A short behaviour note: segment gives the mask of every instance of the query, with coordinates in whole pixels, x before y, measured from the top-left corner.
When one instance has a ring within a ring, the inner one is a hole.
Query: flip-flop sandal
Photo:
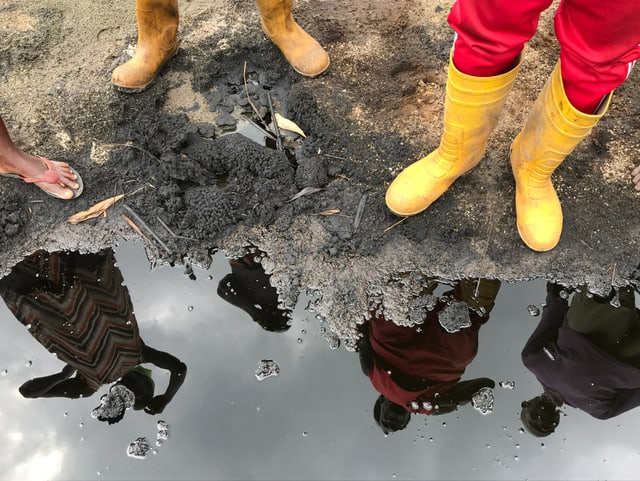
[[[25,177],[12,173],[0,173],[1,176],[19,179],[26,183],[35,183],[42,182],[50,184],[60,184],[60,176],[55,170],[50,160],[40,156],[36,156],[44,162],[48,170],[40,177]],[[76,190],[68,186],[65,186],[73,192],[73,198],[68,199],[59,195],[58,194],[41,189],[44,192],[48,195],[53,197],[65,200],[71,200],[80,196],[83,191],[83,183],[82,179],[76,170],[69,166],[69,168],[76,177],[75,181],[79,186]]]

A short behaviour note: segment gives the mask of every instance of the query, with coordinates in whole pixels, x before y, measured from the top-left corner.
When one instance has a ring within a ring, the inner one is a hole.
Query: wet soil
[[[348,340],[355,336],[355,323],[363,319],[372,302],[383,302],[395,319],[406,315],[407,297],[419,292],[428,276],[447,278],[486,277],[511,281],[541,277],[573,285],[589,283],[595,291],[639,280],[640,198],[632,189],[630,172],[640,151],[640,92],[637,69],[616,93],[610,111],[553,175],[565,214],[563,238],[555,250],[543,254],[531,252],[521,243],[515,226],[514,185],[508,160],[509,146],[557,59],[558,49],[552,29],[552,10],[544,13],[538,32],[525,49],[523,67],[480,166],[459,180],[428,211],[387,230],[399,220],[383,204],[387,184],[405,166],[434,149],[439,141],[448,55],[453,35],[446,22],[450,2],[417,0],[381,1],[295,1],[296,20],[324,45],[333,59],[329,71],[318,79],[305,79],[296,74],[260,30],[257,8],[252,0],[181,0],[181,50],[149,89],[136,95],[119,92],[110,85],[110,72],[130,55],[136,40],[134,2],[47,0],[35,3],[6,0],[0,4],[0,112],[17,144],[27,151],[70,162],[84,178],[85,194],[73,203],[51,199],[34,187],[8,179],[0,181],[0,274],[35,249],[96,251],[123,238],[141,237],[120,215],[125,214],[141,227],[150,258],[159,261],[207,265],[214,250],[238,257],[249,243],[270,254],[266,266],[286,305],[293,305],[302,292],[315,295],[314,309]],[[286,136],[284,153],[233,131],[250,119],[270,121],[269,96],[275,111],[299,124],[307,137]],[[74,226],[67,223],[68,216],[116,194],[128,194],[106,216]],[[290,200],[306,187],[316,191]]]

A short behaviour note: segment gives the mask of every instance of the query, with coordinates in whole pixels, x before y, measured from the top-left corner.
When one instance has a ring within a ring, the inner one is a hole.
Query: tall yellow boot
[[[134,56],[124,64],[116,68],[112,75],[112,84],[123,90],[140,91],[147,87],[154,80],[161,69],[177,52],[179,45],[177,38],[177,32],[179,21],[178,0],[136,0],[136,14],[138,30],[138,41]]]
[[[303,76],[314,77],[320,75],[329,67],[330,61],[328,54],[316,40],[298,25],[292,15],[292,8],[293,0],[256,0],[260,12],[262,28],[265,33],[281,51],[294,70]]]
[[[513,85],[521,62],[507,73],[491,77],[475,77],[461,73],[450,59],[447,80],[444,119],[444,128],[439,147],[433,152],[404,169],[391,183],[386,193],[386,204],[393,213],[402,216],[416,215],[426,209],[447,190],[456,179],[476,166],[484,154],[488,139],[497,122],[507,96]]]
[[[591,115],[580,112],[571,105],[565,94],[561,76],[560,63],[558,63],[533,106],[524,128],[514,140],[511,149],[511,165],[516,184],[516,205],[517,225],[520,236],[526,245],[533,250],[542,252],[553,249],[559,241],[562,229],[563,217],[560,202],[551,181],[551,175],[564,159],[590,131],[607,110],[611,100],[612,92],[607,96],[596,114]]]

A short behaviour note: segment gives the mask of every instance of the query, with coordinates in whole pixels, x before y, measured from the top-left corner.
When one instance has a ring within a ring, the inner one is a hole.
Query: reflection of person
[[[574,294],[571,303],[559,295],[563,287],[549,283],[547,287],[546,303],[539,324],[529,339],[522,352],[523,363],[537,378],[544,388],[544,393],[522,403],[521,419],[528,431],[537,436],[545,436],[553,433],[559,422],[558,408],[565,403],[582,410],[599,419],[608,419],[640,405],[640,333],[639,312],[635,306],[634,291],[630,288],[619,288],[618,298],[621,307],[614,307],[611,302],[613,294],[606,298],[588,294],[585,286]]]
[[[495,382],[488,378],[460,381],[461,376],[477,354],[479,329],[488,319],[500,286],[500,281],[482,279],[476,293],[477,281],[465,280],[456,282],[452,290],[444,293],[437,301],[433,310],[425,309],[425,323],[412,327],[400,326],[376,313],[363,327],[363,336],[358,347],[362,370],[380,394],[374,406],[374,417],[385,433],[404,429],[409,422],[411,412],[430,415],[445,414],[470,401],[473,395],[482,388],[494,388]],[[464,316],[468,315],[470,326],[453,332],[444,329],[438,318],[451,306],[443,296],[451,297],[452,302],[465,302]],[[431,295],[437,286],[435,282],[422,295]]]
[[[152,83],[161,69],[178,52],[179,42],[177,36],[179,20],[178,0],[136,0],[136,14],[138,29],[138,41],[135,54],[129,61],[115,69],[112,76],[112,84],[121,89],[135,91],[142,90]],[[316,40],[301,28],[292,16],[293,0],[256,0],[260,12],[262,28],[265,33],[279,48],[296,72],[304,76],[315,77],[324,72],[329,66],[329,56]]]
[[[555,16],[555,30],[560,46],[559,61],[530,112],[526,125],[514,141],[511,150],[511,164],[516,184],[516,215],[519,234],[526,245],[536,251],[546,251],[555,247],[560,239],[563,219],[561,206],[550,176],[607,111],[613,90],[625,81],[636,59],[640,58],[639,2],[619,0],[604,3],[591,0],[561,0]],[[515,81],[519,69],[524,45],[535,33],[541,12],[551,5],[552,0],[456,0],[448,17],[449,22],[456,34],[449,64],[444,117],[444,132],[438,149],[403,170],[389,187],[385,198],[389,209],[398,215],[407,216],[420,213],[444,193],[456,179],[476,166],[483,156],[488,138],[497,122],[506,98]]]
[[[112,423],[121,420],[126,408],[143,409],[150,414],[160,413],[172,399],[182,384],[186,374],[186,365],[173,356],[147,346],[140,337],[129,294],[120,271],[114,264],[114,254],[110,248],[95,254],[39,251],[27,257],[13,268],[10,274],[0,280],[0,294],[9,308],[20,322],[26,326],[33,337],[66,365],[60,373],[29,380],[20,387],[21,394],[26,398],[55,397],[77,398],[93,395],[103,384],[116,383],[102,401],[102,405],[95,412],[97,418]],[[164,394],[155,395],[151,371],[142,367],[145,362],[170,371],[169,386]]]
[[[244,310],[257,323],[265,330],[275,332],[283,332],[290,329],[291,311],[278,307],[278,297],[276,289],[269,283],[269,278],[261,264],[255,261],[256,257],[263,253],[259,252],[254,254],[249,254],[239,259],[229,261],[232,272],[219,281],[217,292],[220,297],[231,304]]]
[[[11,139],[3,120],[0,117],[0,176],[17,178],[26,183],[33,183],[50,196],[66,200],[78,197],[83,191],[82,180],[76,171],[65,162],[52,161],[43,157],[28,154],[18,149]]]

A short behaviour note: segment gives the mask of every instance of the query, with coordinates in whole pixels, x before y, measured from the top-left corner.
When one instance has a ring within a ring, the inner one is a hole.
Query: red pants
[[[594,113],[602,98],[626,80],[636,59],[640,58],[640,0],[562,0],[555,16],[554,27],[560,46],[560,57],[563,82],[566,94],[573,106],[585,113]],[[460,71],[469,75],[484,77],[498,75],[510,69],[526,43],[535,33],[540,14],[551,5],[552,0],[456,0],[448,17],[449,23],[457,34],[454,46],[453,62]]]

